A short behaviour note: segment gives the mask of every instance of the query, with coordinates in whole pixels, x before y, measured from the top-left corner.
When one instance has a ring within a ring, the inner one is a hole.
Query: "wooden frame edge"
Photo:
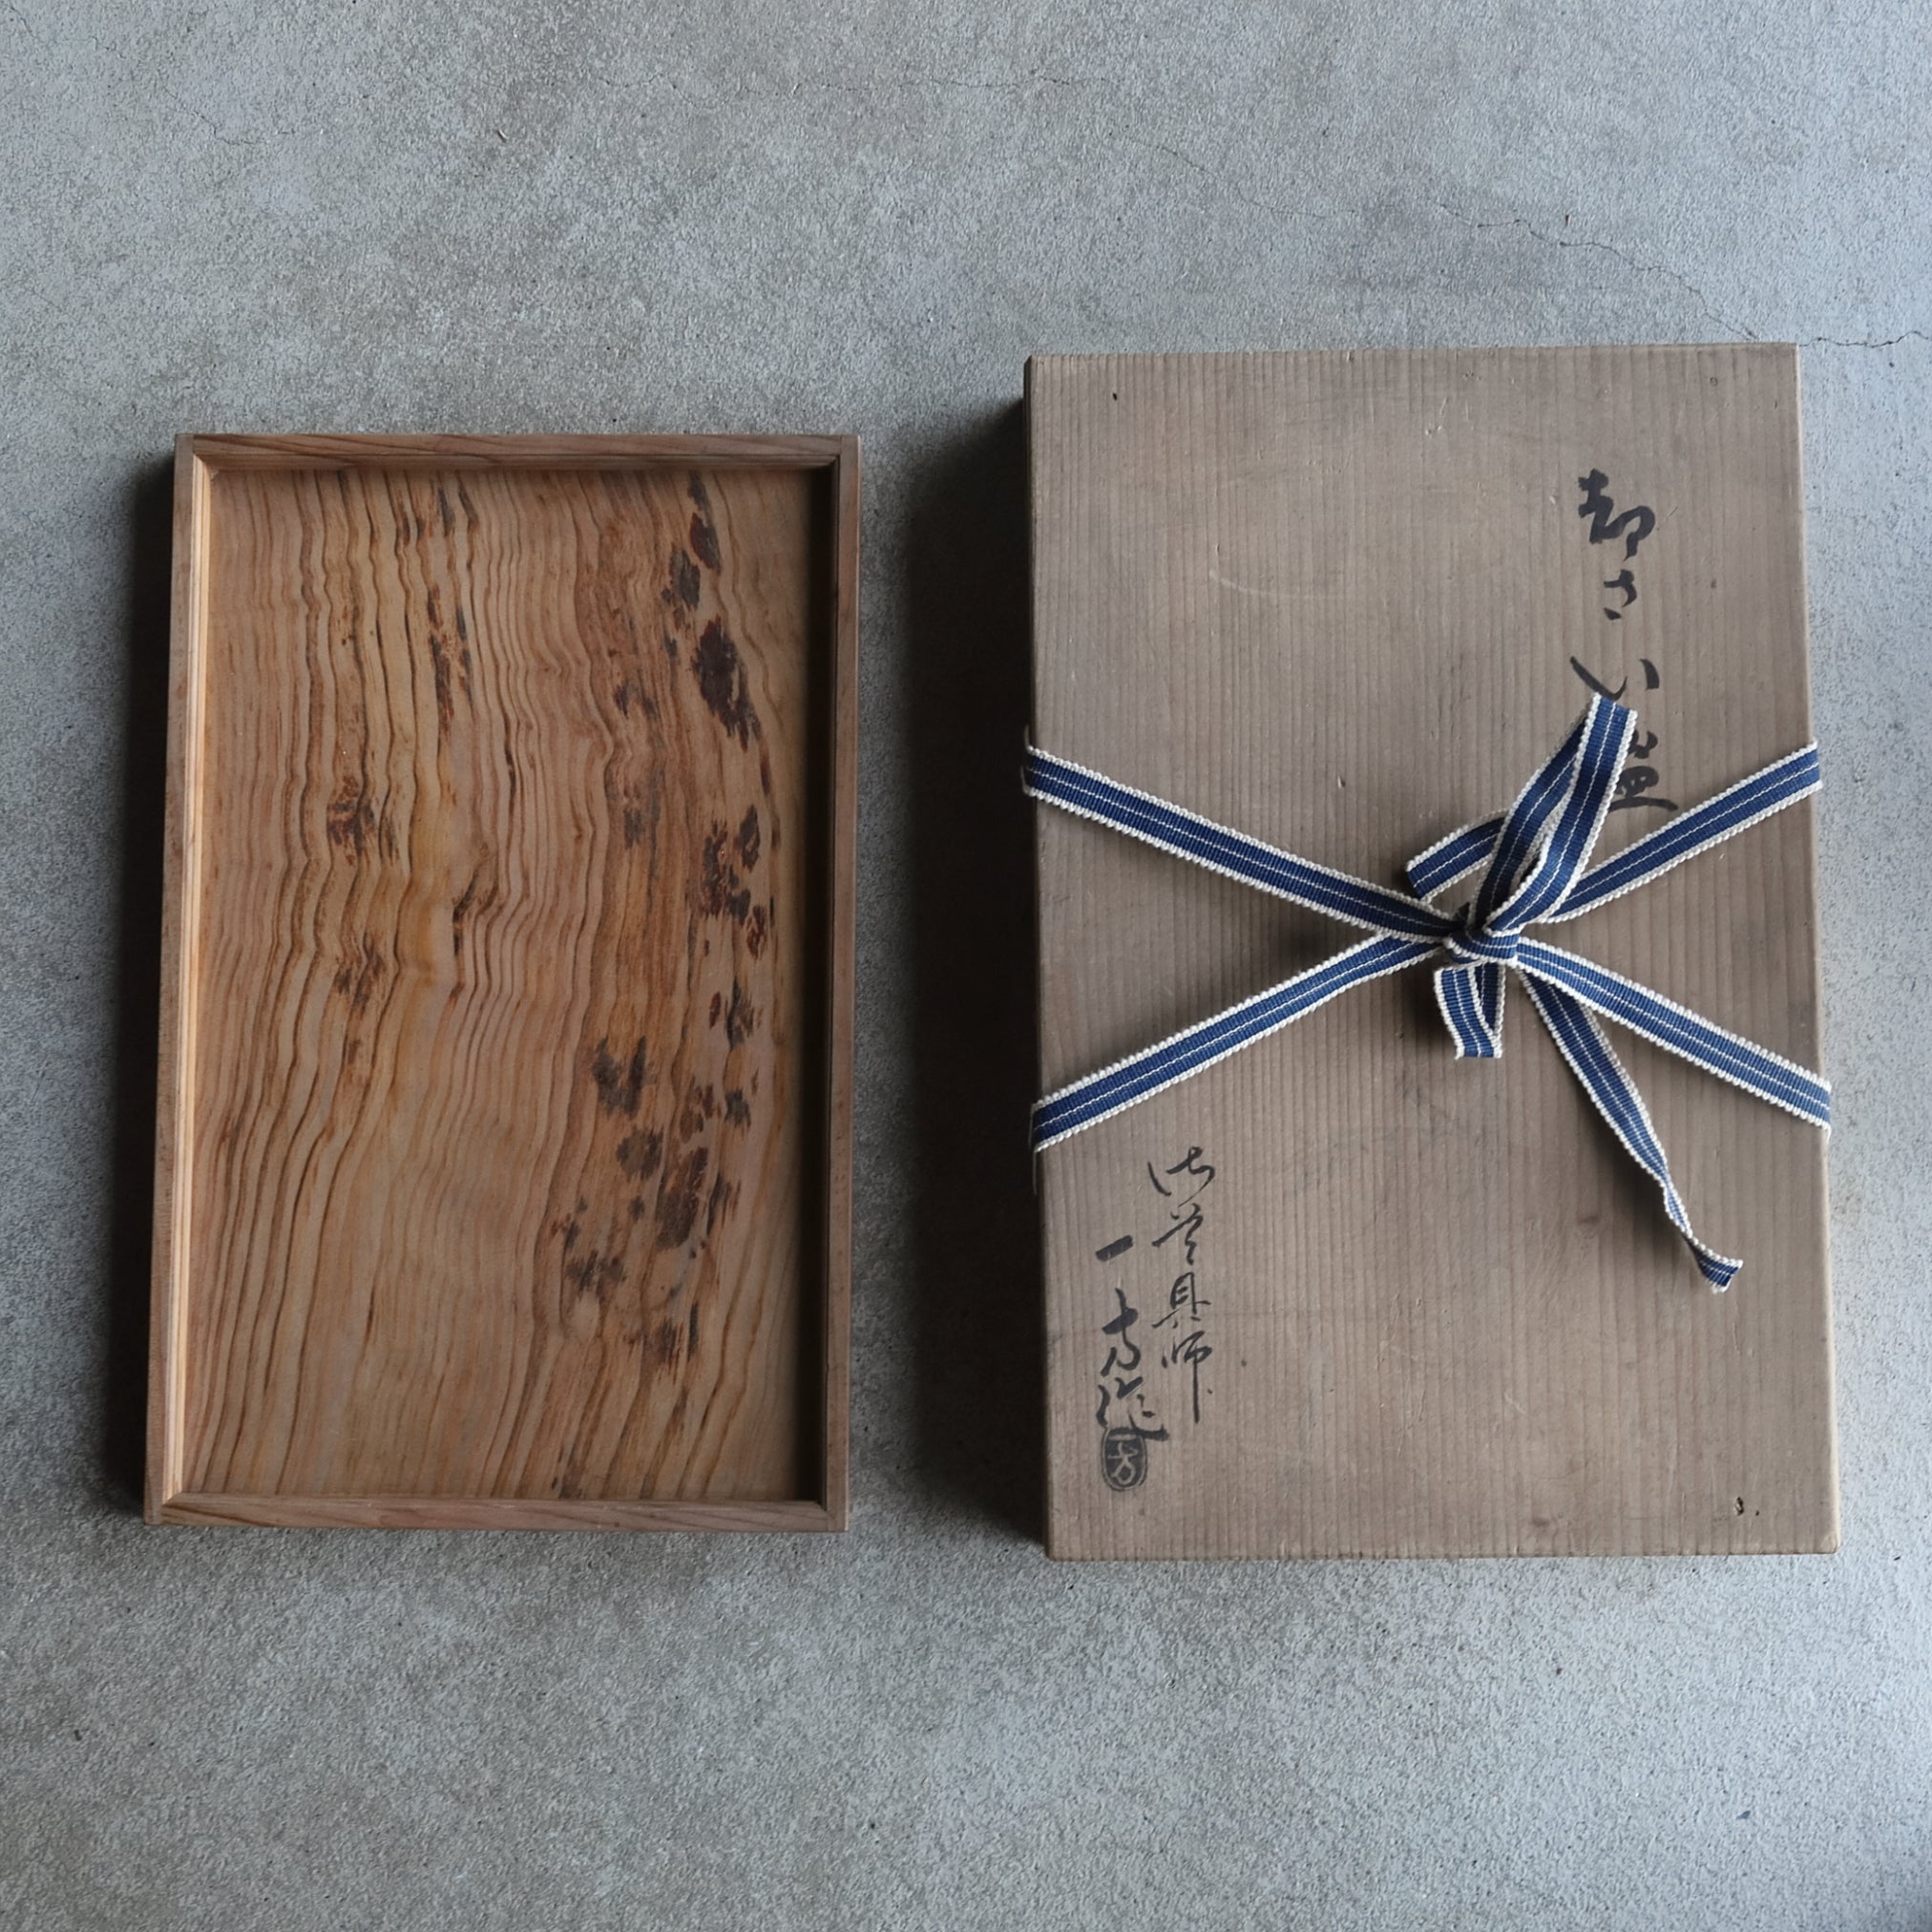
[[[1031,1152],[1029,1165],[1040,1240],[1040,1269],[1034,1285],[1042,1373],[1036,1397],[1041,1405],[1040,1497],[1042,1549],[1055,1562],[1072,1559],[1058,1545],[1057,1479],[1052,1424],[1052,1328],[1045,1258],[1046,1241],[1045,1211],[1041,1192],[1041,1154]],[[1054,358],[1029,354],[1023,368],[1021,410],[1024,447],[1026,560],[1027,744],[1038,721],[1040,496],[1036,430],[1038,383]],[[1034,813],[1028,843],[1035,933],[1032,987],[1035,1028],[1033,1061],[1036,1094],[1049,1090],[1044,1058],[1045,955],[1040,940],[1041,847],[1047,834],[1047,813]]]
[[[1816,1548],[1822,1553],[1835,1553],[1841,1544],[1843,1501],[1838,1420],[1835,1289],[1833,1270],[1829,1182],[1829,1134],[1817,1136],[1816,1157],[1825,1207],[1822,1259],[1824,1383],[1828,1494]],[[1786,349],[1789,359],[1799,592],[1798,604],[1804,647],[1804,731],[1807,739],[1816,739],[1816,709],[1810,597],[1802,350],[1796,344],[1775,346]],[[1817,940],[1810,951],[1811,995],[1817,1018],[1817,1065],[1825,1066],[1827,1013],[1822,960],[1823,903],[1819,864],[1820,803],[1815,796],[1806,806],[1807,879]]]
[[[356,467],[463,469],[623,469],[645,466],[735,468],[836,469],[855,450],[856,438],[820,435],[670,433],[632,435],[494,434],[491,435],[196,433],[178,439],[208,468],[250,470]]]
[[[827,1035],[827,1142],[821,1397],[822,1411],[822,1498],[831,1529],[844,1530],[849,1519],[850,1262],[851,1258],[852,1104],[856,880],[859,595],[861,497],[859,440],[841,437],[833,466],[833,570],[830,874]]]
[[[161,1504],[158,1521],[178,1525],[307,1528],[663,1531],[825,1533],[837,1527],[825,1506],[812,1501],[737,1502],[546,1500],[538,1498],[481,1498],[289,1496],[179,1492]]]
[[[181,1486],[182,1404],[186,1184],[191,1167],[192,1111],[185,1089],[193,1064],[194,977],[187,968],[195,942],[197,849],[192,806],[200,759],[201,642],[206,605],[209,473],[191,435],[176,442],[169,656],[154,1204],[151,1259],[147,1452],[143,1514],[156,1522]]]

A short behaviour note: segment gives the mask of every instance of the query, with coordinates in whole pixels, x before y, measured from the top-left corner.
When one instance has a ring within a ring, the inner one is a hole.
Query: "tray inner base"
[[[212,476],[190,837],[182,1487],[199,1495],[777,1501],[815,1495],[824,1093],[823,858],[828,514],[823,475],[786,471],[342,469],[220,470]]]

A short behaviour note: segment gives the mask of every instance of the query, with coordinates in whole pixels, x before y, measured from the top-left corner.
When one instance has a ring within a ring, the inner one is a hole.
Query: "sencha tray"
[[[808,437],[194,437],[178,442],[148,1511],[154,1522],[406,1526],[836,1529],[845,1525],[858,456],[853,439]]]

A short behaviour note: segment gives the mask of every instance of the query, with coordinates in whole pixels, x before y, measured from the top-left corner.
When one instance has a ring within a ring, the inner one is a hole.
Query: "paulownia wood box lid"
[[[178,449],[148,1515],[168,1522],[837,1529],[845,1524],[857,444],[838,438],[186,437]]]
[[[1456,1061],[1421,969],[1358,988],[1282,1032],[1043,1153],[1052,1550],[1077,1557],[1825,1550],[1838,1539],[1823,1136],[1622,1032],[1615,1044],[1643,1092],[1699,1233],[1746,1268],[1727,1295],[1708,1293],[1649,1186],[1600,1120],[1519,991],[1507,999],[1502,1060]],[[1796,351],[1759,346],[1042,359],[1029,366],[1037,745],[1310,859],[1387,883],[1428,843],[1506,806],[1599,687],[1627,695],[1643,737],[1599,854],[1805,745],[1811,734]],[[1039,817],[1042,1092],[1078,1079],[1329,956],[1361,935],[1046,807]],[[1561,931],[1562,942],[1809,1066],[1821,1065],[1814,808],[1807,801]],[[1106,1456],[1123,1411],[1148,1433],[1142,1455]]]

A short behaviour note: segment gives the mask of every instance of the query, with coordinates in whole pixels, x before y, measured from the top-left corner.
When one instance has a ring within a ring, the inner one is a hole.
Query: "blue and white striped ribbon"
[[[1308,861],[1071,762],[1029,747],[1024,779],[1029,794],[1261,890],[1367,930],[1371,935],[1320,964],[1040,1100],[1033,1112],[1036,1151],[1091,1126],[1292,1022],[1352,987],[1446,953],[1435,975],[1438,1004],[1460,1059],[1500,1056],[1506,970],[1522,974],[1533,1004],[1584,1088],[1626,1148],[1658,1185],[1667,1210],[1713,1289],[1726,1289],[1740,1266],[1695,1237],[1643,1101],[1596,1021],[1601,1014],[1698,1067],[1819,1127],[1829,1127],[1829,1085],[1815,1073],[1715,1025],[1636,981],[1525,934],[1529,924],[1561,922],[1637,888],[1818,788],[1817,747],[1810,745],[1671,819],[1602,864],[1589,866],[1635,726],[1635,713],[1599,695],[1505,812],[1452,833],[1408,863],[1406,894]],[[1483,867],[1473,900],[1453,914],[1429,903],[1434,893]]]

